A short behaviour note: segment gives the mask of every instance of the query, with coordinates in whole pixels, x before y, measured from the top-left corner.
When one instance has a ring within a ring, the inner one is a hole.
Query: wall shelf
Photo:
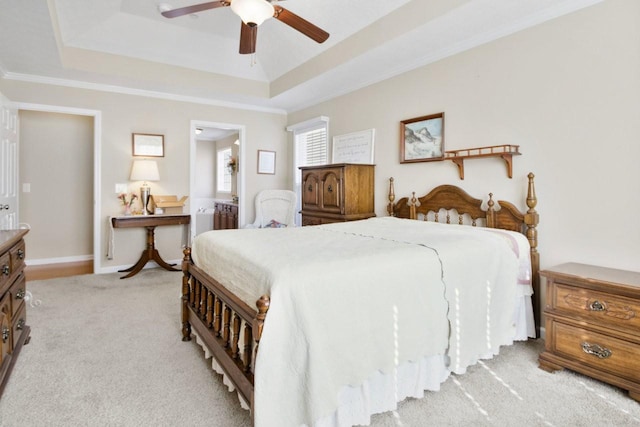
[[[498,145],[496,146],[492,146],[446,151],[444,156],[444,160],[450,160],[455,163],[458,167],[460,179],[464,179],[464,159],[490,157],[500,157],[505,161],[508,177],[512,179],[512,157],[515,155],[521,155],[518,145]]]

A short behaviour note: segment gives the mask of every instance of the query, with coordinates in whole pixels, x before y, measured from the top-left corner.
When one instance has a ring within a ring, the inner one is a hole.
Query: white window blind
[[[325,127],[305,132],[296,137],[300,139],[299,143],[302,156],[299,166],[311,166],[327,164],[328,162],[328,144],[327,131]]]
[[[298,167],[307,166],[312,166],[329,164],[328,117],[319,117],[299,124],[293,125],[286,129],[294,133],[294,162],[293,169],[294,183],[293,188],[297,195],[297,205],[296,212],[301,211],[301,172]],[[296,224],[301,225],[301,218],[300,214],[296,214]]]

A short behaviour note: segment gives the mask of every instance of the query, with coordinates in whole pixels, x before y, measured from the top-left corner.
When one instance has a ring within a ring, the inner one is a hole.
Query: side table
[[[170,264],[164,261],[155,247],[155,229],[157,226],[178,225],[186,225],[190,223],[190,215],[186,214],[177,214],[173,215],[148,215],[126,216],[112,217],[111,219],[113,228],[126,228],[143,227],[147,229],[146,247],[138,261],[132,267],[118,271],[129,273],[121,278],[122,279],[131,277],[141,271],[148,261],[154,261],[163,268],[170,271],[182,271],[179,269],[174,268],[175,264]]]

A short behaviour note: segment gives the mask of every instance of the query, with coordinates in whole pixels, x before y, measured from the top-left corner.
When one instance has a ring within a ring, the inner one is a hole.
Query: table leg
[[[128,272],[128,274],[120,278],[122,279],[129,278],[141,271],[148,261],[154,261],[163,268],[170,271],[180,271],[182,270],[172,267],[177,264],[170,264],[164,261],[155,247],[155,235],[154,237],[155,226],[146,226],[147,232],[147,248],[143,251],[139,260],[131,267],[123,270],[119,270],[119,272]]]

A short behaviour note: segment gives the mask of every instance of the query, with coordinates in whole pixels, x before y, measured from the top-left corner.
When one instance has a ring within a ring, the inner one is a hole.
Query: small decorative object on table
[[[131,215],[132,211],[132,207],[134,202],[137,198],[137,195],[133,193],[125,194],[126,193],[122,193],[118,195],[118,197],[121,201],[124,208],[124,215]]]

